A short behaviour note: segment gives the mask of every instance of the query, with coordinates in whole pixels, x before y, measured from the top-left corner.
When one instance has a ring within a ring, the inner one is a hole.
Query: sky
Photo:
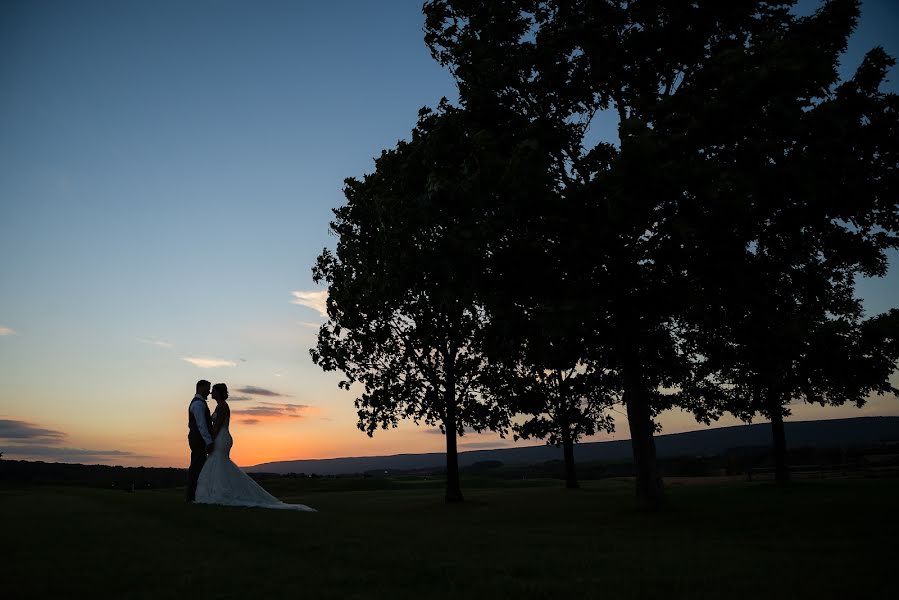
[[[311,266],[322,249],[336,244],[328,229],[332,209],[343,203],[343,180],[373,171],[373,158],[409,135],[420,107],[456,96],[452,78],[430,56],[423,42],[421,0],[307,2],[54,0],[0,2],[0,448],[3,458],[151,466],[187,466],[186,409],[198,379],[227,383],[231,391],[235,463],[246,466],[266,461],[443,451],[444,437],[409,423],[369,438],[355,427],[354,394],[337,389],[338,374],[322,372],[308,356],[323,315],[323,288],[312,283]],[[891,0],[869,0],[842,66],[850,73],[866,49],[877,44],[899,57],[899,5]],[[887,278],[859,282],[858,292],[871,314],[899,305],[899,255],[893,253]],[[794,420],[899,414],[896,398],[879,398],[862,409],[795,406]],[[691,416],[671,411],[660,418],[666,434],[699,428]],[[493,434],[464,436],[461,450],[510,445]],[[627,439],[627,421],[616,411],[618,431],[595,439]],[[896,70],[887,89],[898,92]],[[802,2],[798,10],[808,12],[816,2]]]

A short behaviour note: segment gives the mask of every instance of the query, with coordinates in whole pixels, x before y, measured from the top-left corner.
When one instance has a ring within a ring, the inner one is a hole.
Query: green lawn
[[[556,481],[507,482],[484,480],[462,481],[467,503],[456,506],[443,505],[441,483],[380,480],[280,480],[265,485],[282,499],[310,504],[321,512],[315,513],[184,505],[181,490],[125,492],[69,487],[0,488],[0,529],[4,543],[0,585],[2,598],[68,598],[72,597],[171,598],[592,598],[887,598],[896,590],[899,480],[803,481],[781,490],[768,483],[669,485],[670,510],[658,515],[638,514],[632,508],[632,483],[619,481],[587,482],[585,489],[568,492]]]

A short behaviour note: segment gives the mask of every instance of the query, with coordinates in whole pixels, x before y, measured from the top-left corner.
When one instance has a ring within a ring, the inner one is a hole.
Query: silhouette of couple
[[[272,496],[231,461],[229,454],[234,442],[229,430],[231,410],[227,403],[228,391],[226,384],[218,383],[213,386],[209,381],[201,380],[196,383],[196,394],[189,404],[188,417],[188,441],[191,452],[190,466],[188,472],[187,501],[195,503],[286,509],[315,512],[313,508],[300,504],[287,504]],[[207,403],[210,392],[216,403],[215,413],[210,414]]]

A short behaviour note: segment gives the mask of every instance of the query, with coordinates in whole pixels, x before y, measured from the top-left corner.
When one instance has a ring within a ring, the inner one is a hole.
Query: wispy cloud
[[[238,393],[251,395],[273,397],[287,397],[287,395],[283,394],[265,388],[249,385],[235,390]]]
[[[16,335],[16,331],[8,327],[2,326],[0,326],[0,336],[7,336]]]
[[[5,457],[13,457],[26,460],[49,460],[62,462],[91,461],[102,462],[121,457],[143,458],[133,452],[118,450],[103,450],[60,446],[67,435],[60,431],[44,428],[29,422],[9,419],[0,419],[0,449]]]
[[[136,338],[136,341],[146,344],[169,349],[175,346],[171,343],[160,340],[149,339],[143,338]]]
[[[292,291],[291,293],[294,297],[291,303],[308,307],[316,311],[323,317],[327,317],[326,305],[327,295],[327,290],[321,290],[317,291]]]
[[[500,441],[487,441],[483,442],[478,442],[460,443],[458,447],[465,449],[473,450],[484,449],[493,449],[514,446],[514,444],[510,442]]]
[[[42,428],[24,421],[0,419],[0,440],[12,440],[19,443],[31,442],[44,443],[51,443],[61,440],[66,436],[63,432]]]
[[[320,329],[321,325],[320,323],[309,322],[305,321],[299,321],[298,324],[302,327],[316,330]]]
[[[472,450],[508,447],[516,445],[508,440],[500,439],[483,439],[493,434],[487,433],[478,434],[474,429],[465,427],[463,436],[457,436],[457,443],[460,449]],[[439,428],[429,428],[421,431],[428,435],[444,435]]]
[[[182,360],[201,368],[211,368],[232,367],[236,366],[236,362],[228,360],[216,358],[202,357],[181,357]]]
[[[311,407],[308,405],[285,403],[261,402],[254,406],[235,411],[242,415],[246,415],[252,417],[273,417],[304,418]]]
[[[439,428],[429,428],[422,431],[427,434],[434,435],[445,435]],[[478,433],[473,429],[467,427],[463,429],[465,435]]]
[[[249,401],[253,400],[253,398],[249,396],[230,396],[229,394],[228,402],[238,402]]]
[[[254,418],[247,418],[245,419],[240,419],[239,422],[243,424],[252,425],[258,424],[260,421],[260,419]]]

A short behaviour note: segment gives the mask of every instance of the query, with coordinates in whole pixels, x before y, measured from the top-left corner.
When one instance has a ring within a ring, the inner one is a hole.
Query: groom
[[[212,421],[207,401],[211,388],[211,382],[204,380],[199,380],[196,385],[196,394],[189,404],[188,419],[189,431],[188,440],[191,453],[191,459],[188,474],[188,484],[186,494],[186,502],[194,502],[199,475],[206,461],[207,454],[213,450]]]

